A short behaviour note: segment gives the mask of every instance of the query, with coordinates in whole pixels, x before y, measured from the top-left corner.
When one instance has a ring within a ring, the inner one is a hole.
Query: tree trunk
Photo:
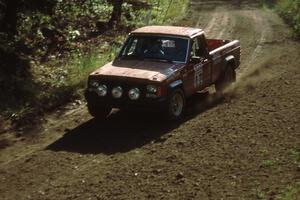
[[[119,25],[121,21],[121,16],[123,0],[114,0],[113,5],[113,9],[110,20],[109,20],[108,24],[110,28],[114,28],[114,27]]]
[[[3,18],[0,23],[0,31],[7,32],[11,33],[12,35],[16,34],[17,24],[17,14],[18,10],[21,5],[21,4],[19,1],[15,0],[10,0],[12,1],[7,1],[1,2],[3,5],[4,9],[4,13]]]

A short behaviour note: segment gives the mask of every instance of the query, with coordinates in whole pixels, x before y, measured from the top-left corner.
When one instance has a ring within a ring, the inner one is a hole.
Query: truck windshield
[[[119,56],[125,59],[152,59],[161,61],[176,62],[186,62],[187,54],[188,43],[188,39],[178,38],[174,37],[156,36],[132,36],[128,38],[128,39],[122,49]]]

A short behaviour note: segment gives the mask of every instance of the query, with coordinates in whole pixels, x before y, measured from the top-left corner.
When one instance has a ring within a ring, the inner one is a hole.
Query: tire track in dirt
[[[212,13],[212,17],[211,19],[208,23],[206,27],[205,28],[204,27],[205,31],[207,31],[211,30],[214,25],[215,25],[217,18],[217,14],[218,14],[216,10],[215,9],[213,15]],[[196,27],[199,27],[202,17],[200,14],[197,22],[196,25]]]
[[[219,33],[216,37],[218,39],[222,38],[224,35],[225,31],[228,31],[229,19],[228,11],[227,13],[226,11],[223,15],[222,22],[221,20],[222,28]]]
[[[245,72],[251,68],[251,65],[255,64],[255,62],[262,51],[264,43],[268,40],[267,39],[272,37],[272,30],[270,25],[268,21],[265,17],[263,17],[261,12],[259,11],[243,11],[241,14],[242,16],[247,17],[253,20],[253,24],[255,29],[257,33],[260,33],[260,36],[257,42],[256,46],[249,57],[245,62],[245,63],[241,65],[240,69],[238,71],[238,77],[241,77]]]
[[[72,109],[66,112],[62,115],[55,113],[50,114],[47,118],[47,122],[40,127],[43,129],[40,134],[35,134],[35,140],[38,140],[38,142],[33,142],[33,145],[31,142],[25,141],[26,145],[22,143],[17,143],[17,144],[2,150],[0,160],[0,169],[3,168],[13,162],[16,162],[37,152],[42,150],[50,144],[55,141],[62,137],[61,132],[65,132],[61,127],[67,128],[66,124],[70,124],[67,126],[72,126],[71,123],[75,125],[78,121],[80,117],[82,121],[92,118],[88,114],[85,105],[80,106]],[[69,120],[76,118],[78,119],[74,121]],[[35,132],[40,131],[38,130],[34,131]],[[58,114],[59,116],[59,121],[58,118]]]
[[[254,65],[257,59],[261,54],[263,47],[264,43],[272,37],[272,30],[267,18],[263,16],[262,11],[258,10],[245,10],[237,12],[236,16],[232,15],[232,11],[225,7],[218,7],[214,12],[211,19],[208,24],[204,29],[209,38],[224,39],[232,38],[233,37],[229,31],[232,29],[234,30],[236,25],[236,18],[240,17],[244,17],[249,18],[252,22],[252,26],[257,34],[259,34],[258,38],[257,43],[250,55],[243,62],[237,71],[237,78],[241,77],[246,71],[250,69],[252,65]],[[200,15],[198,20],[197,24],[198,26],[201,19]]]
[[[215,11],[211,20],[208,24],[204,29],[206,33],[209,38],[214,38],[218,37],[218,38],[222,37],[225,32],[226,31],[229,20],[229,17],[227,12],[225,11],[220,11],[219,9]]]

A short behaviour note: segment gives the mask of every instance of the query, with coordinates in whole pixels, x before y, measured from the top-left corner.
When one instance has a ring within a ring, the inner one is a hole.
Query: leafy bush
[[[297,36],[300,40],[300,0],[278,0],[277,3],[276,8],[280,15],[294,30],[296,34],[296,38]]]
[[[0,29],[0,87],[1,91],[0,100],[0,114],[11,118],[22,125],[39,114],[57,107],[77,98],[81,98],[88,74],[96,68],[113,59],[117,49],[121,45],[129,31],[135,28],[150,24],[169,24],[182,16],[188,0],[160,0],[138,1],[128,0],[123,2],[121,24],[117,29],[111,31],[107,25],[113,8],[109,0],[47,0],[42,3],[38,0],[9,0],[18,3],[16,7],[9,5],[15,11],[14,20],[15,27],[6,26],[11,30]],[[4,18],[0,6],[0,24]]]

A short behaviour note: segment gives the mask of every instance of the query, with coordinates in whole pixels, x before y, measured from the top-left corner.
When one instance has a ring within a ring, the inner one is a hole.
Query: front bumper
[[[120,109],[124,108],[128,109],[145,110],[160,110],[166,107],[166,97],[160,97],[154,98],[146,97],[146,94],[142,94],[138,100],[132,100],[124,93],[122,97],[119,99],[113,98],[109,92],[105,97],[102,97],[98,96],[96,92],[92,90],[87,89],[86,91],[85,89],[85,97],[87,101],[87,104],[108,106],[114,108],[120,108]]]

